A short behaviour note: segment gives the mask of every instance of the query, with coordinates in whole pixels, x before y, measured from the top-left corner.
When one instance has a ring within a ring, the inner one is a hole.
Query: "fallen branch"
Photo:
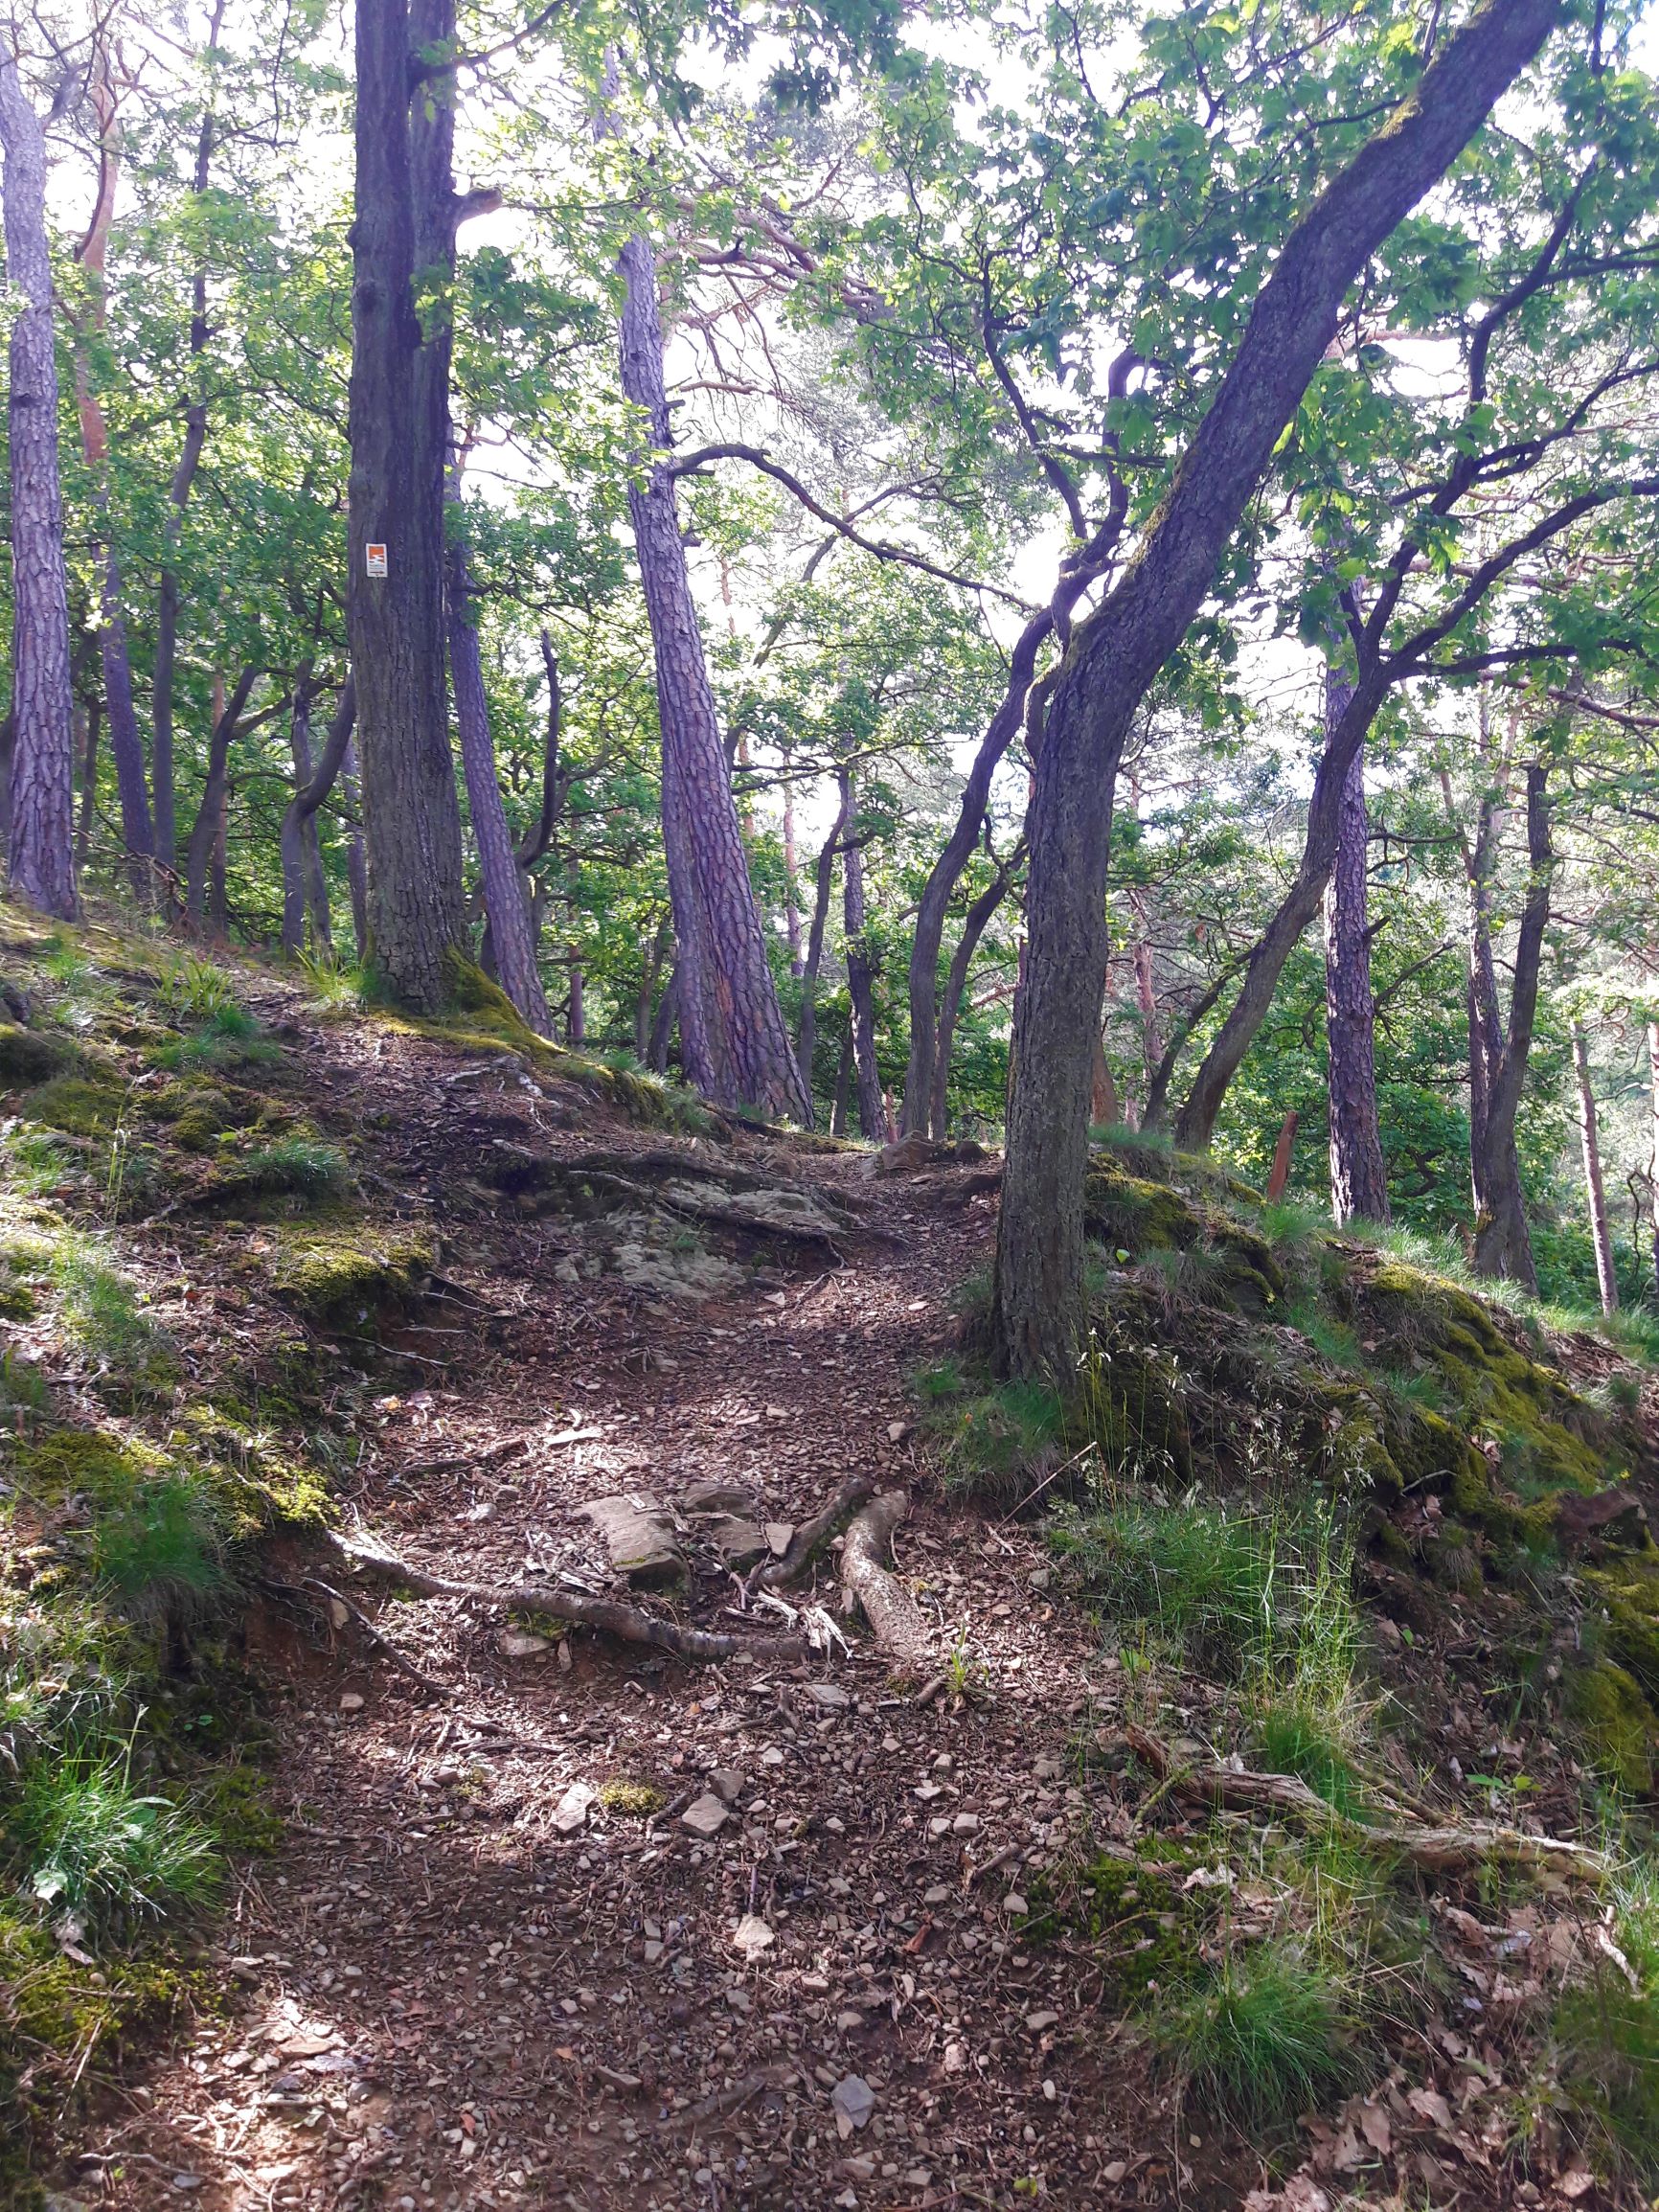
[[[424,1689],[445,1698],[456,1694],[452,1688],[427,1676],[388,1637],[379,1630],[354,1603],[330,1585],[314,1576],[306,1576],[303,1586],[320,1593],[333,1606],[338,1606],[355,1626],[371,1647],[381,1652],[406,1676]]]
[[[1376,1846],[1397,1851],[1423,1871],[1443,1874],[1463,1872],[1496,1860],[1600,1880],[1609,1869],[1604,1854],[1570,1840],[1533,1836],[1511,1828],[1482,1824],[1469,1827],[1428,1826],[1403,1820],[1378,1825],[1342,1813],[1297,1777],[1235,1769],[1216,1764],[1182,1767],[1163,1743],[1138,1727],[1125,1726],[1123,1737],[1177,1799],[1207,1811],[1216,1808],[1286,1816],[1309,1826],[1337,1830]]]
[[[543,1582],[489,1586],[437,1575],[365,1543],[335,1534],[329,1539],[335,1553],[356,1572],[423,1596],[457,1597],[496,1611],[542,1614],[604,1631],[626,1643],[653,1648],[704,1663],[717,1663],[745,1654],[771,1660],[805,1660],[809,1654],[805,1639],[771,1636],[745,1637],[698,1630],[661,1620],[625,1602],[585,1595]]]
[[[883,1656],[902,1667],[920,1667],[930,1656],[930,1629],[925,1613],[885,1564],[896,1528],[908,1511],[908,1494],[901,1489],[880,1493],[859,1512],[848,1530],[842,1556],[842,1592],[847,1610],[862,1609]]]
[[[749,1594],[761,1589],[772,1591],[787,1587],[802,1576],[817,1553],[874,1494],[875,1483],[866,1475],[849,1475],[842,1482],[824,1507],[796,1528],[783,1556],[761,1562],[751,1573],[745,1586]]]

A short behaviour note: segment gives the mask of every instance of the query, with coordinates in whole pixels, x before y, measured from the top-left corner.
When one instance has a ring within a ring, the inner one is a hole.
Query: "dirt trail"
[[[242,1871],[216,1961],[225,2004],[173,2055],[135,2066],[63,2186],[84,2203],[253,2207],[854,2207],[1158,2201],[1201,2159],[1128,2058],[1104,2056],[1085,1956],[1020,1950],[1006,1905],[1086,1816],[1065,1752],[1082,1711],[1113,1703],[1112,1675],[1075,1615],[1052,1609],[1042,1551],[1026,1533],[943,1516],[909,1439],[907,1379],[949,1334],[948,1290],[986,1254],[988,1201],[949,1202],[949,1181],[856,1183],[854,1160],[752,1144],[744,1163],[857,1193],[882,1236],[846,1239],[844,1257],[763,1271],[701,1304],[583,1274],[570,1242],[468,1182],[496,1143],[662,1145],[612,1123],[580,1130],[511,1073],[445,1085],[468,1057],[448,1047],[324,1023],[294,1039],[311,1109],[352,1128],[391,1215],[440,1230],[452,1301],[372,1383],[353,1517],[424,1564],[483,1583],[599,1557],[575,1507],[603,1491],[678,1492],[709,1476],[750,1483],[779,1520],[804,1518],[850,1470],[914,1484],[917,1505],[898,1544],[968,1694],[915,1702],[863,1649],[808,1669],[744,1663],[696,1669],[582,1637],[508,1657],[499,1627],[452,1601],[366,1606],[415,1666],[451,1693],[430,1695],[345,1623],[327,1649],[274,1604],[257,1624],[280,1747],[273,1796],[288,1826],[280,1855]],[[689,1834],[676,1809],[711,1784],[732,1809],[712,1839]]]

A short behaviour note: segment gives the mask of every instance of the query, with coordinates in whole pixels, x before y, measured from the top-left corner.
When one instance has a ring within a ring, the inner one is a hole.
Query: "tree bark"
[[[465,543],[458,530],[451,532],[447,547],[447,632],[455,711],[474,838],[478,851],[495,971],[504,991],[527,1024],[539,1036],[550,1036],[551,1026],[523,881],[501,793],[476,629],[469,618],[470,580]],[[460,460],[451,476],[451,501],[459,510]]]
[[[1510,1016],[1506,1032],[1487,1041],[1487,1095],[1483,1140],[1471,1152],[1476,1211],[1472,1265],[1480,1275],[1511,1278],[1535,1292],[1537,1285],[1518,1165],[1516,1125],[1534,1025],[1544,935],[1550,911],[1554,856],[1551,837],[1546,765],[1534,762],[1526,767],[1528,872],[1515,949]],[[1489,977],[1492,952],[1482,907],[1477,907],[1476,973]],[[1483,982],[1480,995],[1495,1009],[1495,991]],[[1495,1013],[1481,1023],[1495,1027]]]
[[[784,787],[783,806],[783,843],[784,869],[784,912],[786,940],[789,950],[791,975],[799,979],[803,969],[803,951],[801,919],[796,888],[798,862],[792,783],[786,781]]]
[[[832,887],[833,862],[847,822],[847,799],[843,790],[837,814],[819,855],[815,870],[814,901],[801,979],[802,989],[797,1048],[797,1064],[801,1084],[809,1102],[813,1097],[812,1083],[817,1034],[817,981],[821,964]]]
[[[73,920],[78,906],[74,864],[74,748],[67,591],[57,440],[57,390],[51,272],[45,216],[46,148],[40,119],[25,92],[13,54],[0,47],[0,145],[4,153],[3,200],[7,276],[21,304],[11,331],[9,414],[12,567],[12,681],[16,732],[12,763],[10,875],[12,889],[41,911]]]
[[[830,1133],[838,1137],[845,1136],[851,1089],[853,1051],[852,1035],[850,1027],[843,1038],[838,1058],[836,1075],[831,1106]]]
[[[648,419],[651,455],[642,480],[629,485],[628,501],[653,647],[663,755],[662,798],[664,839],[678,953],[680,1050],[688,1080],[716,1103],[812,1121],[811,1098],[788,1041],[752,886],[687,568],[672,475],[666,463],[671,445],[654,255],[648,239],[636,235],[619,257],[625,291],[620,341],[623,394]]]
[[[1649,1171],[1654,1281],[1655,1294],[1659,1297],[1659,1020],[1648,1024],[1647,1033],[1649,1057],[1651,1144]]]
[[[646,1058],[648,1068],[658,1074],[667,1073],[670,1051],[677,1020],[679,991],[677,963],[670,970],[661,995],[653,1020]]]
[[[319,764],[311,765],[308,732],[310,697],[308,688],[295,709],[291,737],[298,787],[284,813],[281,833],[284,896],[283,948],[292,956],[303,950],[307,913],[310,921],[313,952],[322,954],[331,950],[330,924],[315,817],[350,758],[355,709],[355,686],[348,673]]]
[[[863,933],[867,924],[863,873],[863,845],[855,835],[846,841],[843,874],[843,915],[855,1083],[861,1136],[878,1142],[886,1140],[886,1113],[875,1052],[874,995],[874,969],[863,945]],[[843,820],[851,824],[855,806],[853,773],[843,767],[838,776]]]
[[[1277,1141],[1265,1195],[1268,1202],[1275,1203],[1282,1199],[1287,1185],[1293,1159],[1294,1143],[1299,1120],[1299,1114],[1292,1108],[1285,1113]]]
[[[82,763],[80,809],[76,848],[76,867],[78,878],[83,875],[87,865],[96,812],[101,715],[97,696],[74,708],[71,726],[83,734],[80,749]]]
[[[369,950],[367,884],[367,868],[361,826],[361,798],[354,741],[348,742],[342,761],[340,778],[343,798],[352,814],[352,826],[347,845],[347,876],[352,908],[356,957],[360,964],[367,961]]]
[[[951,899],[979,839],[996,768],[1021,728],[1038,654],[1054,628],[1053,609],[1046,609],[1029,621],[1013,648],[1004,697],[986,731],[961,795],[956,822],[924,884],[917,911],[908,975],[910,1044],[900,1118],[900,1134],[925,1133],[933,1124],[940,1057],[939,959]]]
[[[1588,1211],[1602,1312],[1611,1313],[1619,1308],[1619,1295],[1607,1213],[1599,1143],[1598,1111],[1590,1075],[1585,1037],[1581,1025],[1574,1022],[1572,1047],[1579,1100],[1579,1129]]]
[[[245,664],[229,697],[216,716],[210,738],[208,767],[204,790],[188,843],[186,860],[188,913],[199,922],[204,916],[208,878],[226,806],[230,749],[259,672],[255,664]]]
[[[348,624],[356,686],[370,959],[398,997],[422,1012],[439,1011],[453,992],[455,963],[466,957],[460,810],[449,741],[444,659],[443,498],[451,330],[444,278],[453,272],[457,204],[452,186],[453,86],[432,82],[416,59],[453,43],[454,0],[361,0],[355,11],[356,97],[352,374],[349,409],[351,453]],[[385,575],[369,572],[369,547],[384,548]]]
[[[970,964],[987,926],[1003,900],[1023,851],[1023,841],[969,907],[959,941],[954,948],[940,1009],[928,1130],[936,1141],[945,1141],[948,1129],[948,1088],[954,1036]]]
[[[186,410],[184,439],[170,488],[157,610],[157,631],[152,672],[151,768],[154,851],[159,864],[171,871],[176,861],[176,812],[173,750],[173,686],[180,597],[176,561],[184,513],[204,451],[208,427],[207,401],[198,392]],[[188,344],[193,370],[205,353],[209,335],[206,267],[198,262],[192,280],[192,309]],[[211,104],[204,109],[198,129],[192,186],[198,208],[207,193],[216,123]],[[216,56],[226,0],[214,0],[204,52],[210,64]]]
[[[1377,1111],[1375,1068],[1375,1017],[1368,913],[1368,824],[1365,795],[1364,745],[1356,748],[1341,787],[1335,855],[1325,895],[1326,983],[1328,1056],[1329,1146],[1332,1214],[1338,1225],[1355,1219],[1386,1223],[1391,1218]],[[1332,666],[1325,678],[1325,716],[1328,740],[1339,725],[1353,693],[1352,684]]]
[[[91,549],[100,620],[99,647],[129,874],[136,895],[147,901],[153,893],[154,838],[142,742],[135,710],[126,627],[121,605],[119,567],[111,540],[107,429],[102,404],[93,389],[83,331],[77,331],[75,382],[83,457],[89,474],[99,532]],[[95,332],[104,327],[103,293],[108,235],[113,217],[119,172],[114,97],[102,46],[95,56],[88,87],[99,125],[99,179],[93,214],[77,257],[90,279],[89,323]]]
[[[1124,744],[1144,696],[1199,607],[1220,557],[1309,378],[1333,338],[1346,291],[1366,262],[1480,127],[1492,103],[1532,58],[1557,19],[1560,0],[1486,0],[1424,69],[1411,94],[1298,221],[1255,303],[1236,355],[1133,561],[1098,608],[1074,629],[1049,702],[1030,807],[1029,967],[1015,1013],[1010,1111],[992,1320],[999,1365],[1011,1373],[1070,1379],[1085,1324],[1082,1202],[1093,1040],[1100,1018],[1107,947],[1105,895],[1114,786]]]

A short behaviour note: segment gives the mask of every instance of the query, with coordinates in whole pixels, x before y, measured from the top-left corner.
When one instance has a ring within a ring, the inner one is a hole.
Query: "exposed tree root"
[[[802,1577],[822,1546],[874,1495],[875,1484],[867,1475],[848,1475],[820,1511],[797,1527],[784,1555],[761,1562],[750,1574],[745,1587],[751,1592],[758,1589],[776,1590],[787,1587]]]
[[[479,1585],[436,1575],[361,1541],[335,1535],[329,1539],[335,1554],[355,1572],[420,1595],[457,1597],[495,1611],[520,1611],[546,1615],[601,1630],[630,1644],[646,1646],[703,1663],[718,1663],[745,1654],[769,1660],[805,1660],[811,1654],[806,1639],[775,1636],[741,1636],[699,1630],[661,1620],[625,1602],[591,1596],[550,1584]]]
[[[1484,1824],[1463,1827],[1429,1826],[1402,1820],[1377,1824],[1344,1814],[1297,1777],[1232,1769],[1216,1764],[1183,1767],[1167,1746],[1142,1729],[1126,1725],[1124,1738],[1179,1801],[1208,1811],[1217,1807],[1291,1818],[1309,1826],[1336,1830],[1381,1848],[1396,1851],[1425,1873],[1455,1874],[1496,1861],[1599,1880],[1609,1870],[1605,1856],[1588,1846],[1562,1839],[1529,1835],[1511,1828]]]
[[[450,1697],[456,1694],[453,1688],[427,1676],[350,1599],[332,1585],[316,1577],[307,1576],[302,1586],[319,1593],[333,1606],[338,1606],[354,1625],[371,1648],[380,1651],[405,1675],[421,1687],[441,1697]]]
[[[849,1528],[842,1555],[842,1592],[847,1608],[863,1610],[881,1654],[899,1667],[920,1669],[930,1659],[930,1626],[922,1609],[888,1568],[893,1534],[908,1509],[908,1494],[901,1489],[880,1493],[858,1513]]]

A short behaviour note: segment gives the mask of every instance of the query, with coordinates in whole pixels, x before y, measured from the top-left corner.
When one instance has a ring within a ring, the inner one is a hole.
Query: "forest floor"
[[[956,1290],[989,1257],[996,1201],[971,1165],[877,1178],[869,1154],[742,1132],[700,1137],[634,1121],[580,1075],[460,1036],[320,1011],[279,970],[239,969],[238,999],[282,1050],[258,1087],[346,1152],[376,1235],[418,1238],[436,1262],[431,1295],[376,1337],[307,1330],[303,1362],[335,1461],[339,1520],[432,1574],[493,1587],[566,1571],[585,1589],[618,1588],[580,1505],[615,1494],[675,1500],[707,1480],[746,1488],[767,1522],[800,1524],[852,1473],[910,1489],[896,1562],[934,1631],[932,1678],[893,1678],[858,1630],[819,1660],[693,1664],[455,1597],[320,1600],[307,1577],[341,1578],[297,1533],[270,1544],[243,1632],[266,1726],[265,1787],[281,1840],[238,1866],[187,2017],[120,2049],[87,2116],[61,2138],[56,2206],[258,2208],[789,2208],[1242,2203],[1313,2212],[1352,2192],[1477,2205],[1609,2202],[1563,2133],[1545,2124],[1529,2163],[1511,2162],[1514,2106],[1538,2044],[1498,2021],[1586,1937],[1586,1906],[1558,1880],[1527,1893],[1432,1881],[1421,1899],[1422,1944],[1446,1954],[1444,2015],[1418,2011],[1363,2089],[1278,2138],[1272,2164],[1178,2091],[1179,2074],[1113,2005],[1098,1942],[1066,1929],[1030,1938],[1032,1901],[1094,1851],[1133,1847],[1176,1897],[1228,1891],[1241,1941],[1284,1894],[1262,1855],[1255,1881],[1225,1865],[1213,1830],[1091,1750],[1148,1706],[1147,1686],[1060,1587],[1041,1525],[947,1503],[914,1392],[916,1375],[959,1341]],[[260,1258],[285,1227],[205,1203],[200,1188],[108,1232],[199,1389],[223,1358],[293,1360],[293,1326]],[[624,1204],[559,1210],[502,1192],[530,1157],[662,1185],[665,1154],[740,1169],[821,1205],[824,1234],[770,1239]],[[695,1547],[689,1585],[638,1603],[743,1636],[740,1583]],[[1202,1729],[1205,1692],[1170,1677],[1166,1724]],[[710,1835],[687,1826],[711,1794],[725,1811]]]

